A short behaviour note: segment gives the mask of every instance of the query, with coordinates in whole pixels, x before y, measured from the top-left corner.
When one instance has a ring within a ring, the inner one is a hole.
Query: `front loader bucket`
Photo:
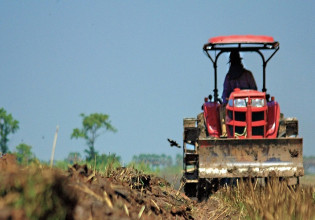
[[[304,175],[302,145],[302,138],[288,138],[266,139],[215,139],[205,138],[198,140],[199,150],[199,178],[225,178],[248,177],[266,177],[270,176],[283,177],[298,177]]]

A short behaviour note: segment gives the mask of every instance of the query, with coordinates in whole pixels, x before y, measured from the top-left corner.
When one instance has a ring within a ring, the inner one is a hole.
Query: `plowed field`
[[[258,197],[262,197],[263,189],[244,187],[243,191],[250,190],[242,195],[240,185],[237,189],[230,188],[221,190],[211,196],[206,201],[199,203],[186,197],[181,190],[174,189],[166,180],[152,175],[148,175],[131,168],[124,168],[108,169],[103,173],[94,172],[85,165],[73,165],[66,171],[49,168],[40,164],[34,164],[24,168],[17,165],[13,155],[4,155],[0,161],[0,219],[74,219],[78,220],[95,219],[241,219],[256,216],[260,219],[282,219],[276,216],[282,209],[286,209],[286,197],[282,198],[284,203],[270,203],[273,192],[265,192],[266,196],[262,201]],[[294,194],[294,191],[284,191],[280,194],[288,194],[292,212],[289,216],[314,217],[314,191],[310,188],[305,188],[303,193]],[[267,201],[275,207],[270,211],[267,206],[268,215],[257,206],[262,206],[263,201]],[[300,210],[294,206],[301,202],[306,204]]]

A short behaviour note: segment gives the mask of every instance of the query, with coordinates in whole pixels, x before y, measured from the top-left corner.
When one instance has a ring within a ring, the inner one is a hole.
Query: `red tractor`
[[[299,177],[304,175],[302,146],[303,140],[298,135],[298,121],[294,118],[284,118],[280,112],[280,107],[275,98],[267,94],[266,83],[266,65],[279,49],[279,43],[269,36],[235,35],[233,36],[222,36],[210,38],[208,43],[204,45],[203,50],[210,59],[214,68],[214,94],[205,100],[202,106],[203,112],[195,118],[184,118],[184,125],[183,156],[184,168],[183,179],[185,183],[184,189],[187,196],[201,198],[202,195],[223,183],[227,183],[238,178],[253,178],[266,179],[271,176],[286,180],[290,185],[299,183]],[[258,53],[262,59],[263,67],[263,80],[262,91],[234,89],[227,101],[225,108],[225,118],[223,126],[220,118],[220,112],[224,106],[218,94],[217,83],[217,66],[218,58],[224,53],[229,53],[233,51]],[[227,136],[222,137],[222,126],[226,127]],[[270,51],[270,56],[266,59],[263,51]]]

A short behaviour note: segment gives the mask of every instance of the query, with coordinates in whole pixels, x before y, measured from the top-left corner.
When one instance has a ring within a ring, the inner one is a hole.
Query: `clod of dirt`
[[[94,174],[89,168],[88,170],[88,167],[85,163],[84,165],[74,164],[73,166],[69,166],[68,171],[69,177],[71,177],[73,179],[83,179],[87,182],[91,182],[95,176],[95,172]]]
[[[5,154],[0,157],[0,170],[3,171],[9,172],[13,172],[18,170],[18,165],[16,160],[16,156],[12,154]]]

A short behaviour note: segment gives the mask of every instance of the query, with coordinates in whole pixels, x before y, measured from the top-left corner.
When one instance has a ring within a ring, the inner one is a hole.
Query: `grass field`
[[[270,180],[270,182],[265,186],[261,186],[255,183],[250,182],[239,182],[236,186],[223,188],[219,193],[220,197],[226,204],[231,206],[235,209],[239,210],[239,218],[242,219],[284,219],[315,219],[315,191],[314,184],[311,185],[311,180],[314,180],[314,176],[307,176],[302,178],[303,182],[299,187],[288,187],[286,183],[277,179]]]
[[[303,185],[310,185],[315,186],[315,174],[308,174],[300,178],[300,183]]]
[[[144,166],[144,172],[131,166],[127,167],[122,167],[112,164],[105,167],[91,164],[85,165],[67,165],[68,169],[50,168],[46,164],[34,163],[27,166],[21,166],[16,163],[15,158],[8,155],[0,159],[0,219],[122,219],[252,219],[282,219],[315,219],[315,175],[306,175],[300,179],[300,187],[288,187],[286,183],[277,179],[270,179],[267,185],[261,185],[254,181],[245,181],[239,180],[236,185],[221,188],[204,201],[200,203],[188,198],[178,189],[182,172],[180,167],[170,167],[165,169],[153,171]]]

